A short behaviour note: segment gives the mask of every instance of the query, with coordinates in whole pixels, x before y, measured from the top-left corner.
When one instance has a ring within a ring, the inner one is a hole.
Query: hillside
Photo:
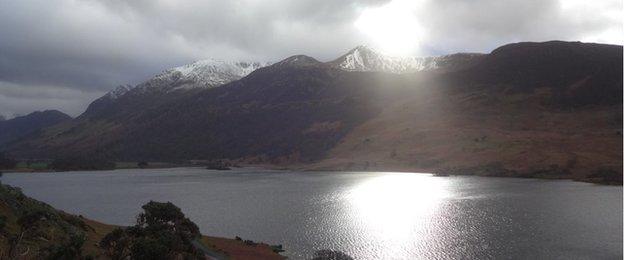
[[[409,73],[390,73],[373,69],[344,69],[333,62],[325,63],[300,55],[256,70],[239,80],[217,87],[161,95],[155,93],[148,99],[135,97],[132,91],[121,96],[111,105],[96,112],[89,110],[71,123],[48,128],[40,135],[11,147],[9,151],[16,156],[44,157],[80,155],[118,160],[158,160],[229,159],[247,163],[273,164],[282,167],[335,170],[383,170],[433,171],[449,173],[580,179],[592,181],[622,180],[622,46],[553,41],[541,43],[521,43],[505,45],[485,55],[449,55],[443,63],[446,67]],[[380,58],[375,62],[361,63],[368,64],[381,64],[388,60]]]
[[[57,110],[47,110],[45,111],[37,111],[24,116],[20,116],[7,120],[0,120],[0,148],[5,144],[33,133],[43,128],[48,127],[63,122],[71,120],[71,117]]]

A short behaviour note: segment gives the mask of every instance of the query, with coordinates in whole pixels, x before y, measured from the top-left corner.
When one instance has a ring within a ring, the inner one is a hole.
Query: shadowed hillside
[[[25,116],[21,116],[8,120],[0,120],[0,148],[5,144],[33,133],[43,128],[67,121],[71,120],[71,117],[57,110],[48,110],[40,112],[41,111],[34,112]]]

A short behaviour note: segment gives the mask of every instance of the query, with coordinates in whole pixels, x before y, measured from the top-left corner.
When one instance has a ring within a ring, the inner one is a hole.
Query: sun
[[[423,35],[423,30],[414,13],[419,1],[399,0],[394,0],[389,3],[378,7],[373,7],[365,8],[354,24],[356,28],[369,37],[370,37],[376,47],[385,53],[397,56],[403,56],[413,54],[418,51],[419,40]]]

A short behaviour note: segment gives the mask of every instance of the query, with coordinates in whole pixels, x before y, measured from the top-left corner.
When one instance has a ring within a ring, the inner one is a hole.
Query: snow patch
[[[164,72],[141,84],[136,87],[145,90],[161,90],[167,92],[186,89],[206,88],[216,87],[239,79],[246,76],[257,69],[269,65],[269,63],[253,62],[237,62],[209,59],[194,62],[190,64],[177,67],[164,71]]]
[[[366,46],[358,46],[331,63],[344,70],[351,71],[378,71],[396,73],[407,73],[420,71],[433,70],[439,68],[438,61],[444,57],[395,57],[387,56]]]

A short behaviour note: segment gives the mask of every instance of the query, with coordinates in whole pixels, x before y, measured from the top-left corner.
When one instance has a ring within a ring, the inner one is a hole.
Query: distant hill
[[[98,100],[82,115],[69,123],[47,128],[39,134],[10,147],[10,152],[21,156],[42,157],[81,155],[102,157],[115,160],[154,160],[227,159],[308,169],[442,171],[457,173],[581,179],[614,174],[622,174],[622,46],[554,41],[539,43],[520,43],[505,45],[487,54],[457,54],[428,59],[411,59],[414,63],[405,63],[407,59],[386,57],[371,50],[358,47],[334,61],[324,63],[303,55],[294,56],[272,65],[259,68],[238,80],[211,88],[190,88],[183,91],[137,92],[138,86],[118,96],[105,106],[97,106]]]
[[[51,126],[59,123],[71,120],[71,117],[57,110],[47,110],[41,112],[39,111],[23,116],[16,117],[9,120],[0,120],[0,148],[3,145],[33,133],[45,127]]]

